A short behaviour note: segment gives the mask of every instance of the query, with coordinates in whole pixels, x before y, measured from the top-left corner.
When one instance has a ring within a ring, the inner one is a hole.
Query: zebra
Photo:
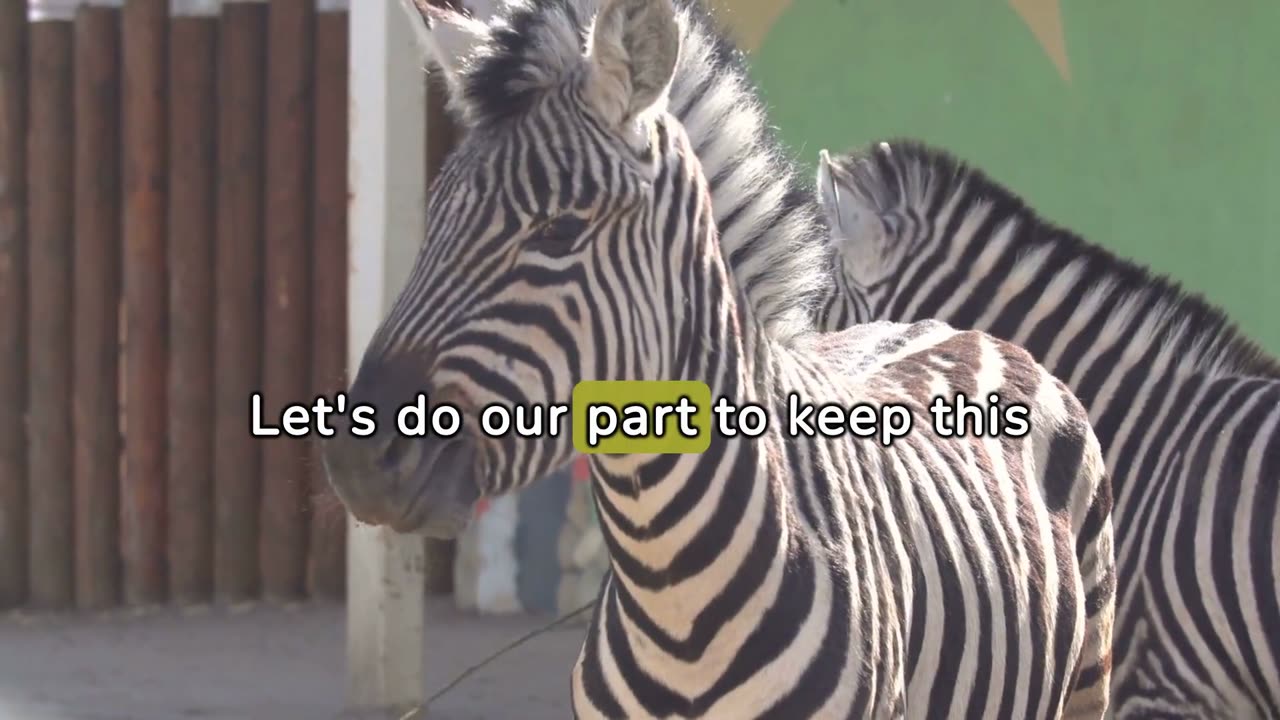
[[[798,172],[793,158],[786,153],[770,123],[742,54],[703,4],[694,0],[677,0],[678,20],[683,26],[683,46],[668,95],[668,111],[682,122],[710,180],[713,211],[735,280],[748,288],[753,304],[766,310],[765,320],[772,333],[790,335],[812,326],[814,308],[822,296],[820,282],[827,276],[812,269],[825,264],[828,230],[809,181]],[[542,0],[467,0],[453,5],[470,16],[467,32],[474,32],[481,23],[502,34],[513,33],[533,41],[539,27],[527,28],[511,20],[509,10],[534,6]],[[563,25],[549,31],[585,33],[599,0],[578,1],[558,14]],[[448,107],[464,132],[468,124],[466,104],[449,103]],[[410,0],[401,0],[401,6],[416,13]],[[598,536],[598,525],[593,520],[589,535]]]
[[[509,9],[512,33],[422,1],[412,19],[421,44],[443,70],[467,129],[438,172],[429,194],[426,237],[409,279],[367,347],[348,396],[384,415],[419,389],[471,416],[487,406],[564,405],[581,380],[693,380],[706,383],[714,396],[769,409],[775,422],[758,438],[716,430],[703,454],[590,455],[595,500],[612,562],[569,683],[576,717],[890,718],[985,717],[1017,718],[1102,717],[1107,701],[1114,575],[1109,486],[1098,445],[1081,404],[1019,348],[982,333],[961,332],[937,322],[865,325],[841,333],[779,332],[790,302],[756,304],[730,273],[703,166],[666,97],[690,30],[671,0],[606,0],[586,19],[565,19],[584,5],[550,1]],[[451,538],[464,528],[476,499],[510,492],[564,464],[574,451],[567,435],[489,437],[469,422],[457,438],[404,438],[386,429],[362,439],[337,424],[322,453],[333,490],[357,519],[401,531]],[[837,403],[901,404],[919,426],[930,398],[959,391],[1024,404],[1035,413],[1026,435],[937,437],[923,428],[889,444],[853,437],[826,438],[784,431],[782,418],[797,395]],[[591,27],[586,39],[565,29]]]
[[[1083,400],[1099,436],[1114,486],[1118,576],[1112,717],[1280,718],[1280,393],[1280,363],[1239,333],[1223,312],[1176,284],[1112,253],[1043,218],[1008,187],[944,150],[913,140],[889,140],[838,156],[821,151],[816,186],[832,229],[841,283],[824,305],[823,325],[831,330],[871,319],[910,321],[929,317],[963,328],[985,331],[1023,346]]]

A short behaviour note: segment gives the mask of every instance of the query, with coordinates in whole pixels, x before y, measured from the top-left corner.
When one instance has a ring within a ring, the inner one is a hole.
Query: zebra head
[[[379,422],[375,435],[355,438],[342,427],[325,443],[324,456],[331,484],[350,512],[362,521],[437,537],[456,537],[470,520],[475,500],[517,489],[567,464],[574,454],[566,416],[556,437],[488,436],[478,421],[484,409],[495,404],[508,408],[569,404],[575,383],[590,379],[663,379],[671,373],[667,338],[680,322],[657,323],[640,319],[683,314],[682,292],[670,278],[691,251],[678,245],[670,197],[656,197],[655,184],[663,178],[702,179],[682,129],[665,111],[665,100],[681,48],[672,0],[604,0],[587,36],[553,32],[540,23],[545,13],[573,11],[568,0],[515,9],[499,23],[488,25],[465,15],[415,0],[411,14],[420,44],[444,73],[456,108],[467,121],[466,133],[441,166],[429,192],[425,239],[407,282],[369,344],[348,395],[352,402],[374,405]],[[393,417],[421,391],[433,405],[452,403],[463,417],[463,431],[450,438],[398,436]]]
[[[915,259],[934,250],[929,246],[936,241],[927,211],[934,196],[932,178],[921,167],[899,157],[905,149],[899,143],[878,142],[860,151],[833,156],[825,149],[819,152],[817,187],[820,202],[830,228],[831,239],[848,282],[865,297],[874,318],[880,318],[884,308],[894,301],[907,266]]]

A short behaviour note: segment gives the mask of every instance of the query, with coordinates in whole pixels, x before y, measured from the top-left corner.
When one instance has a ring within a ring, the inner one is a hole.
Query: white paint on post
[[[65,21],[70,21],[74,19],[76,11],[81,4],[83,4],[82,0],[29,0],[28,5],[28,22]]]
[[[217,17],[221,10],[222,0],[170,0],[170,16],[175,17]],[[236,0],[226,0],[231,3]]]
[[[349,131],[350,249],[348,318],[349,328],[348,367],[357,368],[366,346],[405,281],[424,233],[425,191],[424,162],[425,78],[411,32],[397,0],[363,0],[350,4],[349,27],[350,81]],[[347,566],[348,577],[347,624],[348,702],[350,709],[406,709],[422,703],[424,696],[424,544],[421,537],[397,534],[386,528],[363,525],[348,515]]]

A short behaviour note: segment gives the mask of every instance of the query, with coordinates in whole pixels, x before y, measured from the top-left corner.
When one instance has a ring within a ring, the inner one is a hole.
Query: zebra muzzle
[[[423,534],[432,537],[453,538],[464,529],[472,516],[472,508],[481,495],[476,472],[476,446],[466,438],[406,437],[393,433],[391,437],[358,438],[340,433],[323,442],[323,459],[331,486],[348,511],[358,520],[367,524],[387,526],[398,532]]]
[[[413,447],[401,462],[405,472],[400,483],[405,500],[399,517],[387,524],[398,532],[411,532],[442,539],[453,539],[463,531],[473,516],[474,505],[481,495],[476,470],[476,447],[466,439],[397,438],[398,442],[411,443]]]

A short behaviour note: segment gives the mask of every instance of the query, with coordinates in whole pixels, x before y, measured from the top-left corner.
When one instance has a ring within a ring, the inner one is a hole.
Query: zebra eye
[[[565,214],[554,217],[543,223],[536,229],[530,239],[535,242],[569,243],[583,234],[588,224],[587,220],[572,214]]]
[[[898,238],[903,226],[903,220],[897,213],[884,213],[880,218],[886,235],[890,238]]]

